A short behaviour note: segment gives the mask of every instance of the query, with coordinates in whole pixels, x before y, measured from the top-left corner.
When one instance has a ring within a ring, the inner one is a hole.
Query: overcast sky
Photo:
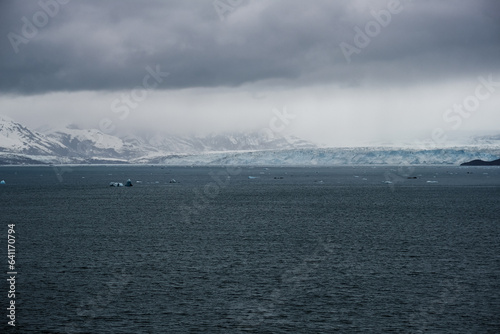
[[[330,145],[358,145],[383,141],[394,142],[414,142],[439,137],[441,141],[473,133],[484,134],[500,132],[500,0],[407,1],[260,0],[98,1],[63,0],[19,1],[1,0],[0,5],[0,113],[34,128],[47,124],[57,126],[71,123],[119,134],[141,131],[177,133],[259,130],[266,128],[285,134],[292,134]]]

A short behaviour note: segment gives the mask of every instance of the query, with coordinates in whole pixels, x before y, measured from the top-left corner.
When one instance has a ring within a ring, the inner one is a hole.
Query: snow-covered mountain
[[[0,116],[0,151],[6,152],[37,155],[52,154],[56,151],[58,155],[66,153],[66,147],[59,142],[46,137],[38,132],[29,129],[11,119],[4,116]]]
[[[66,129],[59,129],[48,132],[46,136],[61,143],[81,156],[98,156],[102,157],[131,159],[154,154],[194,154],[208,152],[254,150],[285,149],[315,147],[315,145],[295,137],[285,137],[267,138],[257,133],[239,134],[234,133],[224,134],[215,134],[204,136],[176,136],[157,134],[144,136],[128,135],[121,137],[105,134],[98,130]]]
[[[190,165],[270,165],[317,166],[361,164],[424,165],[458,164],[476,159],[488,161],[500,158],[500,136],[476,137],[471,140],[469,145],[458,147],[434,148],[389,147],[349,148],[319,148],[311,143],[296,137],[274,136],[264,133],[247,133],[216,134],[205,136],[173,136],[160,134],[115,136],[93,129],[79,129],[74,126],[57,129],[45,129],[43,133],[31,130],[7,117],[0,117],[0,164],[128,163],[145,164]]]
[[[45,136],[62,144],[70,151],[71,157],[76,158],[82,158],[102,160],[105,159],[122,159],[127,160],[136,157],[142,153],[146,153],[133,143],[127,143],[121,138],[112,135],[106,134],[98,130],[94,129],[63,128],[49,131],[45,133]]]
[[[69,153],[69,149],[58,141],[45,136],[42,134],[31,130],[7,117],[0,115],[0,163],[4,164],[15,163],[23,163],[46,162],[50,161],[65,162],[58,158],[66,157]],[[41,157],[40,162],[36,157]]]
[[[311,143],[293,136],[288,137],[282,136],[269,137],[263,133],[242,133],[216,134],[205,136],[173,136],[160,134],[115,136],[95,129],[80,129],[74,126],[54,129],[46,127],[42,133],[30,129],[6,117],[2,117],[0,123],[0,164],[39,163],[157,163],[162,161],[165,157],[175,155],[192,155],[210,152],[248,151],[311,148],[316,146]]]

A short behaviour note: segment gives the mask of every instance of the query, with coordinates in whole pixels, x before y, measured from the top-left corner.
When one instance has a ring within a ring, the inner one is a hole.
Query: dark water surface
[[[252,168],[236,169],[214,168],[101,166],[97,167],[0,167],[0,178],[7,182],[0,186],[2,235],[6,236],[8,223],[16,224],[16,329],[7,327],[7,241],[4,237],[2,317],[4,332],[43,333],[348,333],[500,333],[500,167],[418,167]],[[130,177],[135,187],[112,188],[107,185],[112,181],[125,182]]]

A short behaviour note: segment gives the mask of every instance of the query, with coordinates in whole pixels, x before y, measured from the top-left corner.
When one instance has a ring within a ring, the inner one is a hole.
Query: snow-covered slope
[[[126,163],[131,161],[145,163],[160,163],[165,156],[175,154],[179,155],[248,150],[291,149],[309,147],[316,147],[312,143],[293,137],[276,136],[271,138],[262,133],[253,133],[243,134],[235,133],[204,136],[173,136],[161,134],[150,134],[141,136],[132,134],[120,137],[112,134],[107,134],[95,129],[80,129],[74,126],[56,129],[45,127],[43,134],[32,130],[6,117],[2,117],[0,124],[0,164],[35,163]]]
[[[0,152],[4,152],[14,154],[37,155],[63,155],[68,153],[68,149],[58,141],[47,137],[44,135],[29,129],[11,119],[4,116],[0,116]]]
[[[72,147],[76,150],[79,143],[87,143],[98,149],[111,150],[118,152],[123,149],[124,145],[123,141],[119,138],[105,134],[98,130],[94,129],[87,130],[87,129],[67,129],[61,129],[48,133],[47,136],[55,139],[67,146]]]
[[[317,147],[313,143],[291,136],[278,136],[270,138],[263,133],[254,132],[252,133],[235,133],[213,134],[205,136],[180,136],[156,135],[148,137],[142,139],[143,143],[153,147],[160,152],[166,152],[174,154],[192,154],[204,152],[239,151],[257,150],[310,148]]]
[[[117,159],[115,158],[129,159],[137,156],[133,146],[125,143],[122,139],[111,135],[105,134],[98,130],[94,129],[85,129],[66,128],[49,131],[51,132],[46,133],[47,137],[59,142],[68,148],[72,157],[81,158],[89,158],[96,157]]]

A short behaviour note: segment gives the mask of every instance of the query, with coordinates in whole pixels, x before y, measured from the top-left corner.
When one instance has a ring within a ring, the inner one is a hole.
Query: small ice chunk
[[[109,186],[114,187],[122,187],[124,186],[123,183],[115,182],[110,182]]]
[[[5,180],[1,180],[0,183],[0,184],[5,185],[6,184]]]

